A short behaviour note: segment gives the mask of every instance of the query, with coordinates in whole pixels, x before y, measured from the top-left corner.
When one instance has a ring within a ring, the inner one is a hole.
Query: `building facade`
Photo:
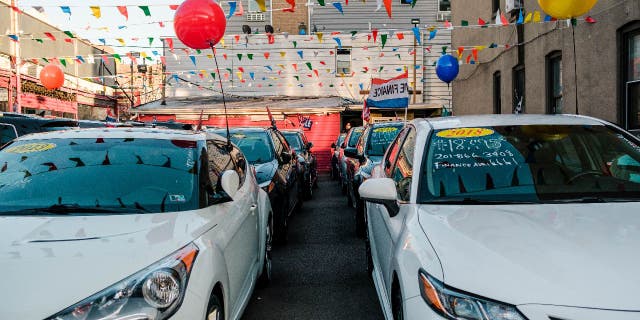
[[[574,23],[567,20],[545,21],[545,15],[535,0],[495,0],[489,1],[457,0],[452,3],[452,21],[455,25],[452,37],[453,47],[463,54],[459,74],[453,84],[453,114],[506,113],[564,113],[588,115],[608,120],[629,129],[640,127],[639,107],[640,103],[640,2],[636,0],[600,0],[586,16],[578,18]],[[470,53],[464,49],[471,47],[479,48],[476,61],[472,64],[467,64],[464,58]],[[499,9],[509,25],[496,25],[496,13]],[[483,28],[477,24],[478,19],[488,22]],[[470,26],[462,26],[462,21],[468,21]],[[536,18],[536,11],[540,13],[540,22]]]
[[[111,53],[88,42],[68,35],[37,17],[22,11],[12,9],[10,1],[0,0],[0,30],[6,30],[7,34],[0,37],[0,111],[11,111],[81,119],[104,119],[108,109],[115,109],[111,75],[115,74],[115,62],[108,63],[100,59],[100,55]],[[40,84],[39,73],[47,63],[59,63],[65,74],[64,86],[55,90],[47,90]],[[49,33],[56,41],[51,40],[45,33]]]

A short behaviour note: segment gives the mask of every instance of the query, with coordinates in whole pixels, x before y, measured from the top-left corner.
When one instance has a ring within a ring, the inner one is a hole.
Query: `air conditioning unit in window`
[[[510,12],[514,10],[519,10],[524,8],[522,0],[506,0],[505,8],[505,12]]]
[[[437,15],[436,20],[440,22],[449,21],[451,21],[451,12],[449,11],[441,11],[437,13]]]
[[[251,12],[246,14],[246,21],[253,22],[261,22],[265,21],[265,17],[264,13],[256,12]]]

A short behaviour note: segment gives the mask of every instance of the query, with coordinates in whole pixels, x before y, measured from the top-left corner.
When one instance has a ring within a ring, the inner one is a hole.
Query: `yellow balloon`
[[[583,15],[590,11],[597,2],[597,0],[538,0],[539,5],[545,13],[557,19],[568,19],[578,17]]]

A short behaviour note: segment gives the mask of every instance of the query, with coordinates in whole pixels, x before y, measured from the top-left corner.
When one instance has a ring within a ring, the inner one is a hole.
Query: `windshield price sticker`
[[[398,131],[398,128],[394,127],[379,127],[381,128],[376,128],[372,131],[375,133],[387,133],[394,132]]]
[[[452,139],[455,138],[462,138],[481,137],[493,134],[494,132],[493,130],[484,128],[457,128],[455,129],[450,129],[441,131],[437,133],[438,138],[439,137]]]
[[[30,153],[46,151],[55,148],[57,144],[51,143],[30,143],[8,148],[3,152],[20,154],[25,153]]]

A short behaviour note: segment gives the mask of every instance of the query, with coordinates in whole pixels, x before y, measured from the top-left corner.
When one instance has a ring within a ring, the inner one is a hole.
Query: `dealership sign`
[[[405,72],[401,75],[391,79],[372,78],[371,87],[369,95],[366,101],[367,107],[374,108],[408,108],[409,98],[408,73]]]

